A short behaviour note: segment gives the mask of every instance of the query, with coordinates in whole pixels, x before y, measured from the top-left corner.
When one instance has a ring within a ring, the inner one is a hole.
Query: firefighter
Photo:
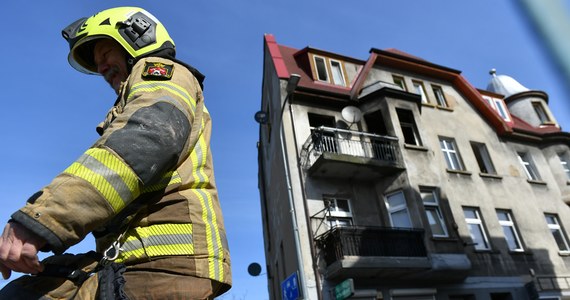
[[[163,25],[147,11],[134,7],[119,7],[102,11],[90,17],[77,20],[61,32],[71,47],[68,58],[72,67],[84,73],[102,75],[119,96],[104,120],[97,128],[100,138],[87,151],[47,185],[28,200],[24,207],[13,213],[0,238],[0,270],[6,280],[13,271],[33,274],[13,281],[0,292],[0,299],[120,299],[212,299],[228,290],[231,285],[230,260],[221,210],[216,190],[210,146],[211,118],[204,104],[202,89],[203,74],[175,58],[175,45]],[[77,255],[63,254],[66,249],[82,240],[90,232],[96,237],[96,251]],[[56,254],[39,263],[37,251],[51,251]]]

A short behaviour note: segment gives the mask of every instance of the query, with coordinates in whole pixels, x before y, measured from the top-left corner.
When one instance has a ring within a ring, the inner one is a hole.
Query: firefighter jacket
[[[215,182],[210,148],[211,120],[206,108],[199,82],[185,66],[169,59],[149,57],[140,60],[133,67],[129,77],[122,85],[117,101],[97,130],[102,136],[84,154],[60,174],[47,186],[30,198],[24,207],[12,215],[13,219],[48,240],[46,249],[58,254],[80,241],[91,232],[95,235],[98,252],[105,248],[122,233],[122,250],[118,260],[128,265],[152,263],[153,267],[164,266],[186,275],[208,278],[231,286],[230,260],[224,225]]]

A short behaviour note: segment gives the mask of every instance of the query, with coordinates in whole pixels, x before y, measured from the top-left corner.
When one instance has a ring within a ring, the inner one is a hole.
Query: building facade
[[[565,203],[570,203],[570,133],[562,131],[549,107],[547,93],[528,89],[509,76],[492,73],[486,90],[474,88],[457,70],[435,64],[394,49],[385,50],[371,49],[368,60],[361,60],[309,47],[297,49],[278,44],[273,35],[264,35],[264,62],[261,107],[255,118],[259,123],[259,183],[270,299],[559,299],[570,299],[570,207]]]

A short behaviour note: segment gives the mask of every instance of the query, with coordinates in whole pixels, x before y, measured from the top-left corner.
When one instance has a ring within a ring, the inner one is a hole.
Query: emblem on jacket
[[[174,66],[173,65],[165,64],[157,62],[146,62],[143,71],[142,76],[143,78],[164,79],[169,79],[172,77],[173,73]]]

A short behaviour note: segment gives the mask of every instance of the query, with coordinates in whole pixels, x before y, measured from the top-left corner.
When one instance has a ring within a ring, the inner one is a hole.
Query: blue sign
[[[296,300],[300,298],[300,296],[298,278],[297,272],[296,272],[292,274],[286,279],[281,283],[282,297],[283,300]]]

